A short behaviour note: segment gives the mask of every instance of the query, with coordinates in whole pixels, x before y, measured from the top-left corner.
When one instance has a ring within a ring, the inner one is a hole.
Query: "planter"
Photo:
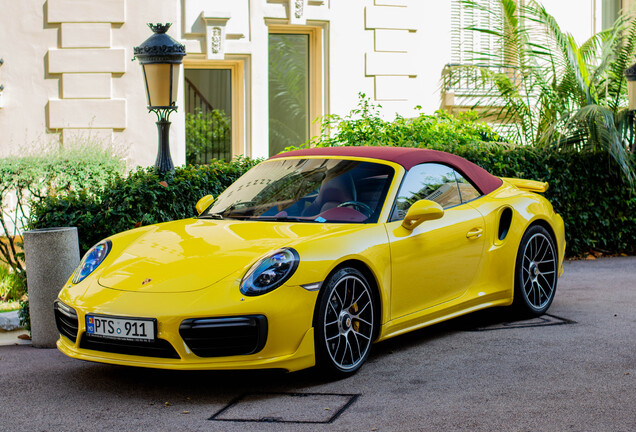
[[[53,309],[53,303],[61,289],[80,262],[77,227],[60,227],[58,228],[47,228],[27,231],[23,234],[28,291],[32,338],[33,347],[48,348],[54,348],[59,337],[55,321]]]

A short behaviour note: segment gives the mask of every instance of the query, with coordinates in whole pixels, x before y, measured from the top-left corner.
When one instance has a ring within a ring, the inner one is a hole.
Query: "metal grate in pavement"
[[[313,424],[325,424],[332,423],[357,400],[360,394],[310,393],[250,393],[241,396],[231,402],[208,419],[214,421],[237,422],[290,423]]]

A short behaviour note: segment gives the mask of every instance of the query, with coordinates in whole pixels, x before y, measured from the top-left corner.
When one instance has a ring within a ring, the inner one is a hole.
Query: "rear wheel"
[[[342,376],[350,375],[357,371],[368,357],[375,329],[376,322],[374,298],[373,293],[368,282],[363,274],[354,268],[342,268],[334,273],[327,282],[318,300],[315,326],[315,339],[317,362],[318,366],[329,373]]]
[[[515,280],[515,292],[514,305],[521,313],[532,316],[539,316],[546,312],[554,299],[557,283],[558,258],[554,242],[549,232],[543,227],[539,225],[533,225],[524,234],[517,254]]]

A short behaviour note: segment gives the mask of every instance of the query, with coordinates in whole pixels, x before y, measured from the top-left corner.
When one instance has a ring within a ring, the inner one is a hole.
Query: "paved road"
[[[69,359],[56,350],[35,349],[29,346],[0,346],[0,431],[84,431],[88,430],[147,431],[443,431],[636,431],[636,256],[566,263],[566,272],[559,284],[556,299],[545,321],[505,324],[509,319],[502,310],[480,313],[378,344],[364,368],[352,378],[325,383],[308,371],[291,374],[276,372],[178,372],[138,369],[88,363]],[[269,422],[245,422],[250,419],[265,419]],[[337,416],[331,423],[302,423],[298,422],[327,422]]]

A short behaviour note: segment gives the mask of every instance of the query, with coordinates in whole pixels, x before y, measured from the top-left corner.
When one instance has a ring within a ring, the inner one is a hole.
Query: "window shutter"
[[[479,7],[474,7],[463,4],[463,0],[452,0],[451,9],[451,63],[456,64],[469,64],[476,63],[488,65],[492,62],[474,53],[486,52],[491,53],[501,48],[498,38],[492,35],[473,31],[467,28],[472,26],[483,29],[496,30],[501,29],[502,8],[499,0],[474,0]],[[475,61],[475,57],[479,57],[479,62]]]

